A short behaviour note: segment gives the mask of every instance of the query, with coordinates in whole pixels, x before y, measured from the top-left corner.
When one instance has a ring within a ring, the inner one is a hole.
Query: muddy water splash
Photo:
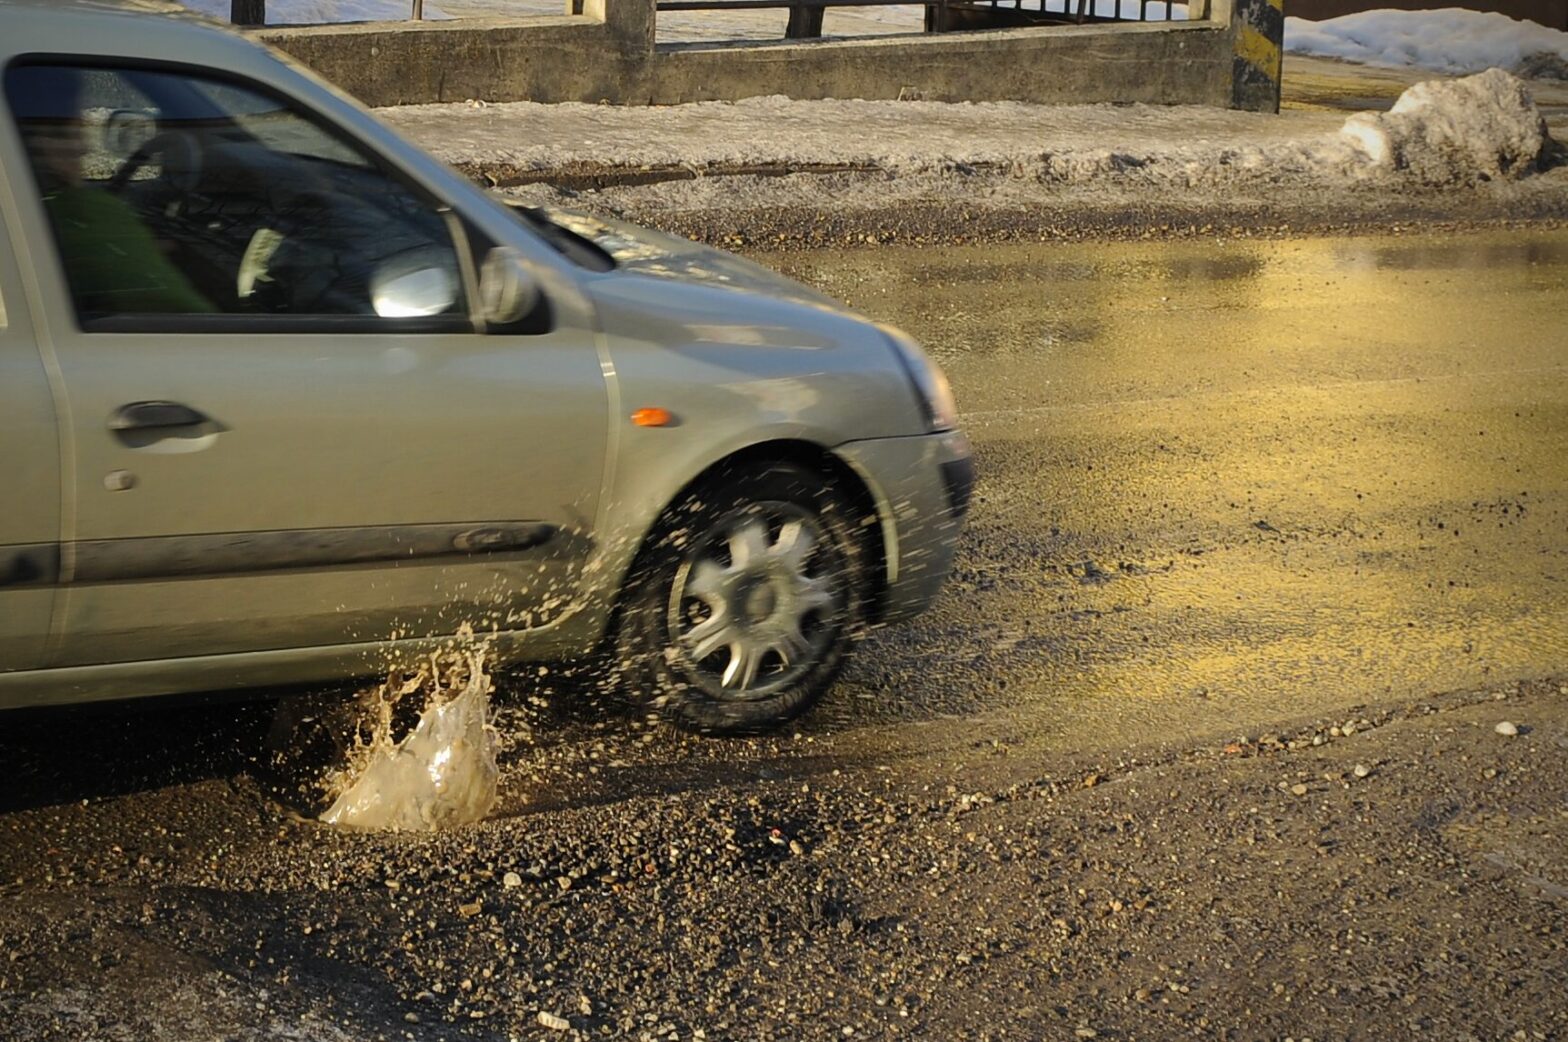
[[[496,760],[497,733],[492,723],[489,697],[494,685],[484,666],[485,647],[474,647],[469,631],[452,646],[422,662],[412,671],[395,670],[380,688],[360,696],[363,718],[345,767],[327,780],[330,805],[320,818],[327,823],[361,829],[426,831],[476,822],[486,817],[497,799],[498,771]],[[394,723],[400,709],[416,702],[422,703],[417,722],[402,739],[395,738]]]

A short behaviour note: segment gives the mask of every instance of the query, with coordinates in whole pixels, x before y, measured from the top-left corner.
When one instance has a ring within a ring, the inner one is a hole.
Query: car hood
[[[733,254],[679,237],[618,220],[550,207],[530,207],[532,214],[592,244],[613,260],[615,270],[625,274],[655,277],[757,293],[846,314],[852,313],[847,307],[825,294]]]

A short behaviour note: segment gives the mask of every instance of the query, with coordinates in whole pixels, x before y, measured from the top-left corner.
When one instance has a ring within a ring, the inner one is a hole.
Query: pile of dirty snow
[[[1522,69],[1568,69],[1568,33],[1529,21],[1515,20],[1502,14],[1452,8],[1426,11],[1372,10],[1317,22],[1292,17],[1285,19],[1284,50],[1298,54],[1339,58],[1372,65],[1421,67],[1454,74],[1474,73],[1494,67],[1518,71]]]
[[[520,195],[543,202],[556,201],[543,188],[616,171],[680,171],[683,176],[635,195],[674,208],[788,205],[797,193],[810,193],[816,205],[833,205],[824,193],[872,191],[883,202],[904,192],[964,193],[964,179],[1000,177],[997,189],[1013,198],[1052,189],[1114,185],[1151,192],[1204,187],[1295,183],[1344,187],[1370,179],[1395,179],[1433,185],[1467,184],[1536,170],[1549,141],[1540,115],[1520,80],[1498,69],[1466,80],[1416,85],[1387,115],[1359,114],[1348,121],[1330,112],[1293,112],[1277,116],[1194,107],[1130,106],[1048,106],[1009,102],[957,103],[766,98],[653,107],[518,103],[421,105],[381,110],[379,114],[396,128],[482,182],[540,188]],[[801,171],[834,167],[860,176],[750,179],[734,176],[759,167]]]
[[[1497,68],[1459,80],[1421,82],[1407,89],[1388,113],[1358,113],[1347,120],[1340,137],[1361,151],[1376,168],[1401,173],[1432,186],[1522,175],[1537,170],[1551,143],[1546,125],[1522,81]]]
[[[1219,153],[1273,151],[1281,144],[1293,146],[1305,127],[1331,136],[1343,120],[1330,113],[1291,113],[1289,119],[1198,106],[1108,105],[1053,106],[1015,102],[945,102],[837,99],[799,100],[775,96],[728,102],[697,102],[667,106],[618,106],[565,103],[433,104],[380,109],[376,115],[439,157],[474,172],[485,171],[504,183],[505,170],[547,172],[575,168],[677,168],[709,174],[744,166],[867,168],[901,177],[962,168],[1005,167],[1023,176],[1037,167],[1051,167],[1050,181],[1094,179],[1107,170],[1129,172],[1160,160],[1203,164]]]
[[[412,13],[412,0],[266,0],[266,22],[270,25],[297,25],[347,22],[403,20],[410,18]],[[180,0],[183,6],[225,22],[230,20],[231,0]],[[424,19],[442,19],[449,17],[430,0],[426,0],[423,10]]]

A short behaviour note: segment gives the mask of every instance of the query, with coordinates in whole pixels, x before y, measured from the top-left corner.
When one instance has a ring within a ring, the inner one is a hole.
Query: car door
[[[63,639],[52,663],[77,665],[340,644],[452,632],[465,621],[480,629],[545,626],[571,609],[595,513],[606,452],[606,393],[587,310],[561,295],[512,333],[475,331],[470,230],[359,143],[265,88],[214,73],[50,59],[7,69],[5,88],[35,175],[33,235],[59,258],[48,333],[68,398],[75,514],[64,549]]]
[[[33,668],[41,663],[49,630],[59,565],[60,497],[59,445],[49,383],[21,291],[12,238],[8,233],[10,205],[7,178],[0,172],[0,489],[5,489],[6,505],[0,512],[0,672]],[[4,159],[4,143],[0,143],[0,159]]]

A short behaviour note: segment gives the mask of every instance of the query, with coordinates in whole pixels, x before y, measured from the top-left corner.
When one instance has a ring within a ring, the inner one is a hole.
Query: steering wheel
[[[163,179],[178,191],[187,194],[195,190],[201,180],[203,165],[202,150],[193,133],[177,130],[167,130],[155,134],[126,158],[108,181],[107,188],[111,193],[120,194],[140,170],[155,156],[163,155]]]

